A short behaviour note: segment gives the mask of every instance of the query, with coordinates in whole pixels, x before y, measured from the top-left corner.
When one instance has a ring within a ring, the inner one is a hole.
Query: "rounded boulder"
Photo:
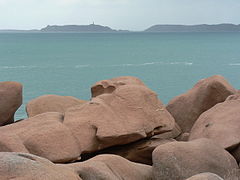
[[[209,109],[218,103],[225,101],[227,97],[237,92],[230,84],[229,84],[225,78],[219,75],[214,76],[200,80],[194,87],[184,94],[178,96],[174,98],[170,101],[166,107],[182,130],[184,132],[189,132],[196,121],[201,114]]]
[[[184,142],[172,142],[161,145],[156,148],[153,152],[153,172],[154,180],[174,180],[185,179],[197,174],[204,172],[209,172],[214,173],[218,175],[223,178],[230,173],[238,169],[238,165],[235,159],[225,150],[221,147],[216,144],[212,141],[208,139],[199,139],[194,141]]]
[[[32,117],[43,113],[50,112],[55,112],[64,113],[68,108],[82,104],[86,102],[86,101],[78,99],[74,97],[70,96],[49,95],[48,95],[44,95],[30,101],[26,106],[26,111],[28,115],[28,117]]]

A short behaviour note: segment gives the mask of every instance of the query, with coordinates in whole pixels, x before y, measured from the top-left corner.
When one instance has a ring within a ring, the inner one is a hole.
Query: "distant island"
[[[240,25],[228,24],[221,24],[211,25],[205,24],[202,24],[198,25],[155,25],[145,30],[145,32],[240,32]]]
[[[65,25],[61,26],[55,25],[51,26],[49,25],[46,27],[40,30],[42,32],[129,32],[125,30],[115,30],[107,26],[97,25],[93,23],[94,24],[86,25]]]
[[[136,32],[154,33],[155,32],[240,32],[240,25],[230,24],[217,24],[211,25],[207,24],[191,25],[171,25],[165,24],[167,25],[155,25],[142,31],[135,31]],[[39,33],[44,32],[42,33],[49,32],[54,33],[61,32],[77,33],[76,32],[82,33],[86,32],[107,33],[131,32],[133,32],[133,31],[125,30],[116,30],[111,28],[107,26],[97,25],[93,23],[92,24],[86,25],[61,25],[63,26],[57,25],[49,25],[39,30],[0,30],[0,32],[19,33],[35,32]]]

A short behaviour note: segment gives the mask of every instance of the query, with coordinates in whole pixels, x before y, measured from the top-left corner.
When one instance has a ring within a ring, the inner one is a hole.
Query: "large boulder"
[[[64,116],[60,113],[56,113],[47,113],[41,114],[25,120],[6,126],[0,127],[0,152],[22,152],[34,154],[48,159],[54,162],[68,162],[79,159],[81,152],[80,146],[70,130],[62,123]]]
[[[74,172],[71,168],[59,166],[56,165],[46,159],[35,156],[30,154],[22,153],[13,153],[1,152],[0,155],[0,179],[3,180],[8,180],[12,179],[17,180],[68,180],[81,180],[77,173]]]
[[[225,180],[223,179],[217,175],[212,173],[200,173],[202,174],[195,175],[185,180]],[[233,178],[232,180],[234,180]]]
[[[119,156],[113,155],[99,155],[89,160],[84,162],[71,164],[67,165],[64,165],[65,168],[66,166],[75,170],[83,180],[137,180],[151,180],[152,178],[152,170],[151,166],[134,163],[127,160]]]
[[[190,140],[201,138],[207,138],[211,139],[227,150],[232,151],[238,161],[240,161],[240,149],[239,145],[240,143],[240,123],[239,119],[240,115],[240,99],[234,99],[230,98],[224,102],[218,104],[201,115],[196,122],[193,127],[190,134],[189,139]]]
[[[17,110],[22,104],[22,86],[20,83],[16,82],[0,82],[0,126],[1,126],[15,122],[14,121],[14,115]]]
[[[74,97],[68,96],[50,95],[44,95],[30,101],[26,106],[26,111],[28,115],[28,117],[32,117],[37,115],[40,114],[48,112],[57,112],[64,113],[68,108],[85,103],[86,101],[78,99]]]
[[[92,98],[92,100],[80,106],[76,106],[67,110],[65,113],[64,124],[71,130],[81,146],[84,153],[92,152],[116,145],[127,144],[141,139],[174,130],[175,121],[159,100],[154,92],[142,84],[130,84],[120,83],[113,92],[104,93]]]
[[[161,145],[156,148],[153,153],[153,172],[154,180],[183,180],[197,174],[204,172],[209,172],[214,173],[218,175],[223,178],[230,173],[235,171],[238,169],[238,165],[235,159],[224,149],[208,139],[199,139],[194,141],[186,142],[172,142]]]
[[[224,101],[230,95],[234,94],[237,91],[221,76],[217,75],[208,78],[200,80],[193,88],[184,94],[176,97],[169,102],[166,108],[172,115],[177,123],[181,128],[183,132],[189,132],[195,122],[201,114],[215,105]]]

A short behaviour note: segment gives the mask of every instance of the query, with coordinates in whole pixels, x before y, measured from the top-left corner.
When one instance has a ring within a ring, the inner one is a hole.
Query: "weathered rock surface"
[[[190,140],[201,138],[207,138],[211,139],[216,143],[217,143],[224,148],[234,152],[234,154],[237,160],[240,161],[240,157],[239,156],[240,152],[240,148],[238,148],[240,143],[240,123],[239,119],[240,115],[240,99],[236,99],[231,100],[226,100],[225,102],[221,103],[218,104],[209,110],[203,113],[196,122],[193,127],[190,134],[189,139]]]
[[[68,108],[85,103],[86,101],[78,99],[74,97],[68,96],[50,95],[44,95],[32,100],[28,103],[26,107],[26,111],[28,115],[28,117],[32,117],[43,113],[50,112],[57,112],[64,113]]]
[[[176,122],[181,128],[183,132],[190,132],[193,125],[198,118],[201,114],[215,105],[224,101],[230,95],[236,93],[236,90],[221,76],[217,75],[208,78],[200,80],[193,88],[184,94],[176,97],[169,102],[166,108],[171,113],[174,118]]]
[[[103,80],[98,82],[93,85],[91,89],[92,97],[95,97],[102,94],[107,94],[111,93],[115,90],[120,86],[127,85],[141,85],[145,86],[143,82],[137,78],[135,77],[127,76],[123,76],[121,77],[114,78],[107,80]]]
[[[0,126],[1,126],[15,122],[14,121],[14,115],[17,110],[22,104],[22,86],[20,83],[16,82],[12,82],[8,81],[10,82],[0,82]]]
[[[64,116],[60,113],[53,112],[51,113],[47,113],[41,114],[25,120],[6,126],[0,127],[0,152],[24,152],[34,154],[48,159],[54,162],[67,162],[72,161],[78,159],[81,153],[80,147],[77,141],[70,130],[62,123]]]
[[[217,175],[212,173],[200,173],[202,174],[195,175],[187,179],[188,180],[225,180],[223,179]]]
[[[131,162],[119,156],[113,155],[99,155],[87,161],[79,163],[70,164],[68,165],[63,165],[75,170],[83,180],[137,180],[151,180],[152,178],[152,170],[151,166],[145,165],[140,164]]]
[[[30,154],[22,153],[13,153],[1,152],[0,155],[0,179],[3,180],[8,180],[12,179],[17,180],[81,180],[77,173],[76,173],[70,168],[56,165],[46,159],[35,156]]]
[[[181,132],[178,126],[176,124],[176,127],[172,130],[174,131],[164,133],[157,135],[153,136],[153,137],[141,140],[128,144],[120,146],[118,146],[106,149],[107,150],[100,151],[100,153],[109,154],[115,154],[123,157],[131,161],[144,164],[152,165],[152,153],[155,148],[160,145],[166,143],[176,141],[172,138],[176,138]]]
[[[101,94],[97,96],[90,101],[80,106],[76,106],[67,110],[65,113],[64,123],[72,132],[77,139],[82,148],[84,153],[92,152],[116,145],[126,144],[155,135],[171,131],[174,129],[175,121],[163,105],[158,99],[156,94],[144,85],[135,84],[119,83],[115,90],[111,92]]]
[[[164,144],[159,146],[154,150],[153,155],[153,180],[179,180],[185,179],[197,174],[204,172],[209,172],[214,173],[218,175],[223,178],[232,172],[238,169],[238,165],[234,158],[225,150],[221,147],[216,144],[212,141],[208,139],[198,139],[193,141],[187,142],[173,142]]]

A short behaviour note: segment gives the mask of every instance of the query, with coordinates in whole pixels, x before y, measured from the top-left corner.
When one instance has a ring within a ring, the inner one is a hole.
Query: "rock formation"
[[[240,126],[239,120],[240,114],[240,99],[236,98],[232,98],[234,97],[232,96],[225,101],[225,102],[217,104],[212,108],[202,114],[198,119],[194,125],[192,129],[190,134],[189,139],[190,140],[201,138],[208,138],[213,140],[213,141],[229,151],[233,151],[233,153],[237,160],[240,161],[240,145],[239,147],[240,141],[240,130],[239,132]]]
[[[26,109],[30,118],[13,123],[13,115],[22,102],[22,85],[15,82],[6,82],[0,83],[0,111],[1,115],[0,121],[0,146],[0,180],[7,180],[41,180],[145,180],[239,180],[240,170],[236,161],[240,162],[240,91],[235,90],[222,76],[215,76],[202,80],[186,93],[175,98],[165,107],[154,92],[150,89],[138,78],[126,76],[100,81],[91,87],[92,96],[91,100],[86,102],[72,97],[49,95],[39,97],[29,102]]]
[[[168,104],[166,108],[172,115],[175,119],[176,123],[180,126],[183,132],[189,132],[197,119],[201,114],[212,107],[218,103],[223,102],[229,96],[235,93],[237,91],[221,76],[217,75],[208,78],[200,80],[192,89],[185,93],[172,99]]]
[[[99,151],[99,150],[113,146],[127,144],[142,139],[174,130],[176,125],[174,120],[168,111],[164,107],[162,103],[158,99],[156,94],[135,78],[129,77],[122,78],[128,83],[123,83],[115,82],[115,90],[110,93],[106,93],[100,94],[96,97],[92,98],[92,100],[83,104],[67,109],[64,115],[60,113],[55,112],[44,113],[11,125],[0,128],[0,151],[27,152],[46,158],[54,162],[68,162],[78,160],[81,154]],[[120,77],[115,81],[123,80]],[[137,84],[133,83],[136,81],[140,82]],[[2,137],[7,137],[6,139]]]
[[[92,98],[92,100],[80,106],[76,106],[65,112],[64,124],[71,130],[81,146],[83,151],[87,153],[92,152],[116,145],[127,144],[141,139],[174,130],[175,122],[171,115],[167,112],[162,103],[158,100],[157,95],[143,84],[125,83],[117,79],[114,86],[111,79],[111,89],[115,89],[113,91],[105,93],[96,93],[99,95]],[[132,78],[128,77],[127,82],[132,82]],[[107,85],[103,88],[108,89],[109,85]],[[92,91],[94,96],[97,91]]]

